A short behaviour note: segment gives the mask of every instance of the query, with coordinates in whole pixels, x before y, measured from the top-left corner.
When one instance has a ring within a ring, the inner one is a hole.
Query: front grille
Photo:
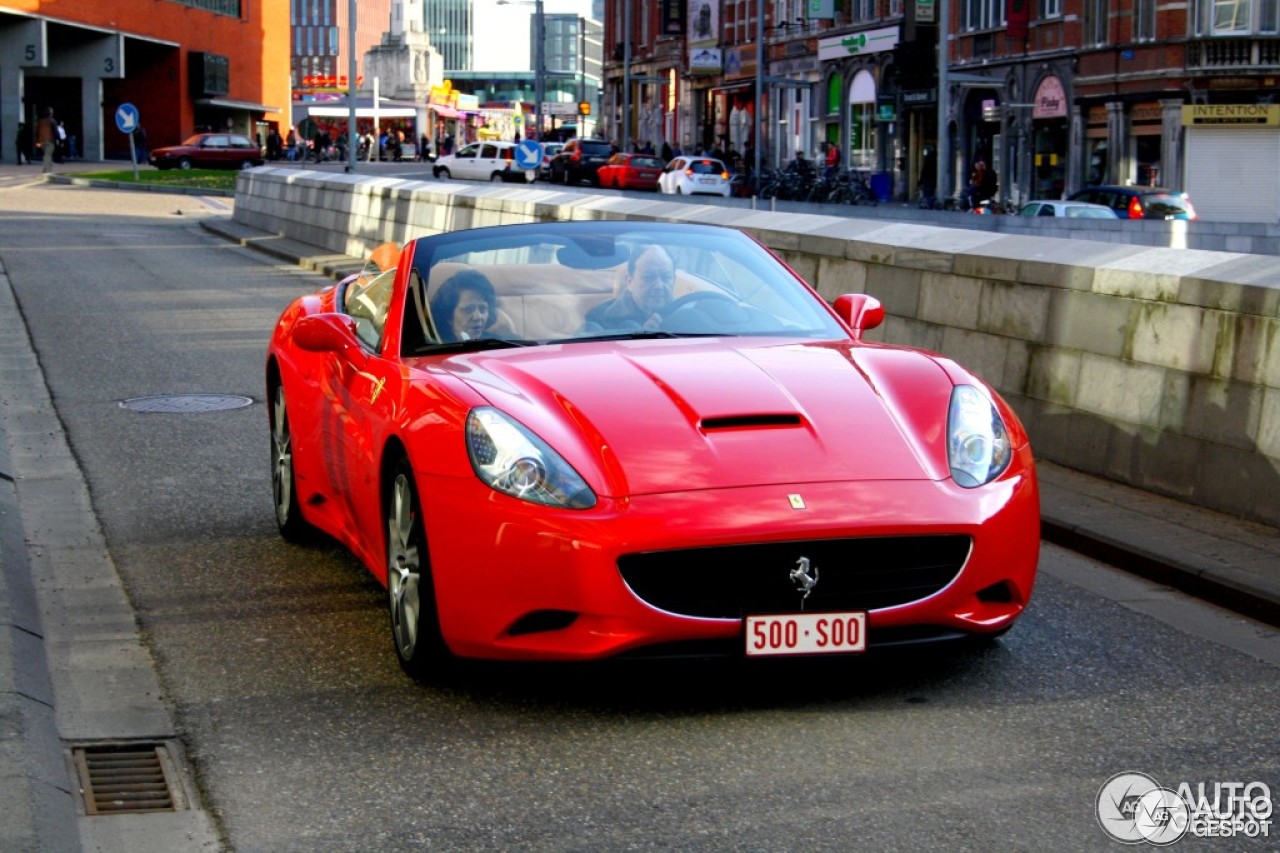
[[[959,574],[970,552],[971,539],[963,535],[939,535],[816,540],[714,547],[624,555],[618,562],[621,576],[637,596],[654,607],[676,614],[706,618],[740,618],[748,614],[797,612],[801,609],[801,594],[790,575],[802,558],[808,558],[811,576],[817,571],[817,581],[803,605],[805,611],[838,611],[882,609],[923,599],[943,589]]]

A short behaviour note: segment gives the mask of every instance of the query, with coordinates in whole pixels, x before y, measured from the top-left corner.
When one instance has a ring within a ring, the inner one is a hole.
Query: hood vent
[[[802,423],[801,418],[796,414],[771,414],[737,415],[706,418],[701,421],[700,426],[703,432],[762,428],[799,427]]]

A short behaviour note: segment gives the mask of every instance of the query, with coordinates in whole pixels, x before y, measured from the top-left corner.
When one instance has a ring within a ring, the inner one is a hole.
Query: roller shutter
[[[1186,159],[1184,188],[1190,197],[1199,218],[1207,221],[1275,223],[1280,218],[1280,128],[1236,129],[1188,127],[1186,131]]]

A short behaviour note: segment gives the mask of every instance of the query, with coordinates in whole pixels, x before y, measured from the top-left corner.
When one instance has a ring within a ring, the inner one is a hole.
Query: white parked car
[[[537,169],[522,169],[515,160],[516,143],[497,141],[478,141],[466,145],[451,154],[439,157],[433,164],[433,175],[437,178],[451,178],[490,181],[505,181],[534,182],[537,177]]]
[[[551,159],[564,148],[564,142],[545,142],[543,145],[543,152],[542,163],[538,171],[538,176],[545,180],[550,180],[551,172]]]
[[[1017,214],[1024,217],[1089,218],[1094,219],[1116,219],[1115,213],[1107,205],[1065,200],[1038,200],[1022,205]]]
[[[665,194],[687,195],[702,194],[717,195],[727,198],[731,195],[730,172],[724,163],[717,159],[706,157],[681,156],[673,159],[665,166],[659,181],[659,191]]]

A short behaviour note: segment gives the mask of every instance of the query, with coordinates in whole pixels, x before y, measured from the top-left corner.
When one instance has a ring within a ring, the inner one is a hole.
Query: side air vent
[[[701,427],[704,432],[741,429],[788,427],[799,427],[802,422],[800,417],[795,414],[758,414],[754,415],[741,415],[706,418],[701,421]]]

